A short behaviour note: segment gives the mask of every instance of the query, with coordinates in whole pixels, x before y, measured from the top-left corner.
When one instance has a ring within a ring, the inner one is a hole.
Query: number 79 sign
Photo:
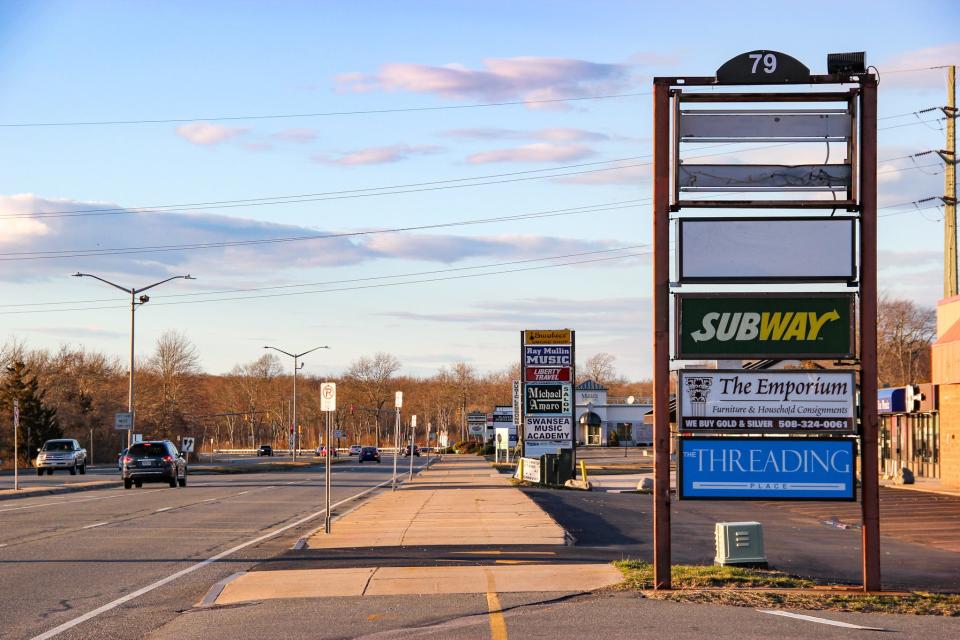
[[[810,74],[809,68],[791,56],[777,51],[769,50],[757,50],[741,54],[724,63],[717,71],[716,75],[717,81],[721,84],[776,84],[805,83],[809,82]]]

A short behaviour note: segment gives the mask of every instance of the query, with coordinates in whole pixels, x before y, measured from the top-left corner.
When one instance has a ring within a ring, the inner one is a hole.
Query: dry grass
[[[647,598],[673,601],[764,608],[781,608],[898,614],[935,615],[960,617],[960,595],[919,592],[888,594],[870,594],[831,592],[829,586],[773,570],[739,568],[735,567],[674,565],[672,569],[673,591],[653,591],[653,566],[644,562],[627,560],[614,563],[625,575],[623,587],[643,591]]]

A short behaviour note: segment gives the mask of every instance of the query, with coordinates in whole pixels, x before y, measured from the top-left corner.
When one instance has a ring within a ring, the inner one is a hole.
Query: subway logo
[[[677,299],[677,357],[681,359],[696,358],[757,358],[780,357],[807,358],[841,358],[853,356],[853,294],[678,294]]]

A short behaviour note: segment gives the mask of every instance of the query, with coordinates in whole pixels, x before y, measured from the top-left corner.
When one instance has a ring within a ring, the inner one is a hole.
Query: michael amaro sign
[[[854,372],[850,371],[808,371],[802,370],[753,372],[744,370],[688,370],[679,371],[680,412],[678,422],[680,432],[762,433],[803,432],[854,433],[856,417]]]
[[[793,438],[789,439],[721,438],[685,438],[680,440],[679,495],[680,499],[723,499],[834,500],[855,501],[855,440],[848,439]]]

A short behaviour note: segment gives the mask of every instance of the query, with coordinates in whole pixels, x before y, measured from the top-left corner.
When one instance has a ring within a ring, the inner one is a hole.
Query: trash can
[[[573,453],[573,449],[567,448],[559,449],[558,460],[558,467],[557,471],[558,477],[558,484],[562,486],[568,480],[575,478],[575,474]]]

